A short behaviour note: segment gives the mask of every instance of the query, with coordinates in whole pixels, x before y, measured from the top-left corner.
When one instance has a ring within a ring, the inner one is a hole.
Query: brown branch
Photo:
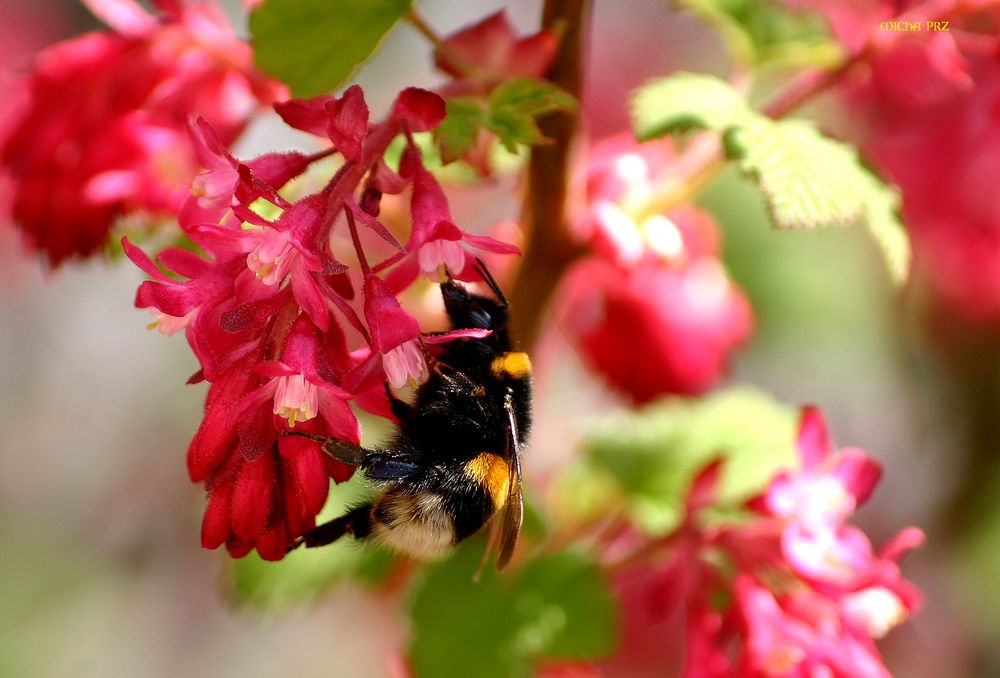
[[[560,111],[539,119],[539,128],[552,143],[532,148],[527,175],[527,189],[521,216],[521,225],[524,231],[524,253],[511,297],[514,310],[514,331],[528,348],[536,341],[545,308],[566,268],[580,253],[580,246],[571,238],[567,212],[569,195],[571,146],[577,130],[578,114]],[[559,33],[561,37],[558,51],[548,75],[549,80],[577,98],[581,99],[584,50],[589,21],[590,0],[546,0],[542,20],[543,27]]]

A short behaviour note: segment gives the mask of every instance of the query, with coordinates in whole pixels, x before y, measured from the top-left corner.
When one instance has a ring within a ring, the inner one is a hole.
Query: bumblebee
[[[482,328],[492,332],[482,339],[460,339],[447,343],[439,357],[428,356],[430,376],[417,390],[413,405],[397,398],[387,386],[392,411],[399,421],[398,430],[386,445],[373,449],[301,432],[287,432],[316,439],[333,458],[355,466],[383,489],[374,501],[355,507],[344,515],[308,531],[291,546],[322,547],[348,534],[359,540],[369,540],[421,560],[442,556],[453,546],[476,533],[502,511],[503,519],[494,542],[498,550],[497,569],[503,569],[511,558],[521,526],[523,509],[521,483],[520,452],[525,445],[531,422],[531,364],[527,354],[514,349],[508,326],[508,303],[492,275],[477,258],[475,268],[497,299],[473,294],[450,278],[439,287],[452,328]]]

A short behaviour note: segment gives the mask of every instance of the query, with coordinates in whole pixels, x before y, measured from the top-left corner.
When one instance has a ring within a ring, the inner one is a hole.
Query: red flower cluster
[[[228,145],[235,139],[255,111],[283,95],[283,87],[265,78],[253,68],[250,47],[234,35],[221,9],[209,3],[185,4],[177,0],[159,0],[162,17],[152,17],[134,0],[87,0],[86,4],[113,28],[56,44],[40,54],[26,85],[29,96],[0,135],[0,162],[13,178],[13,214],[32,243],[56,265],[73,255],[86,256],[101,248],[116,217],[134,212],[175,213],[199,167],[186,131],[187,117],[193,113],[204,116],[217,130],[221,140]]]
[[[470,273],[469,256],[461,243],[498,252],[517,252],[516,248],[462,231],[452,221],[442,190],[410,140],[397,173],[387,166],[382,156],[395,136],[433,129],[445,115],[444,102],[432,92],[410,88],[400,94],[386,120],[372,125],[361,89],[354,85],[339,98],[325,96],[276,104],[275,109],[290,126],[327,138],[333,146],[316,154],[271,153],[245,163],[234,158],[205,120],[191,125],[191,139],[206,171],[195,179],[195,190],[180,211],[181,228],[209,257],[171,247],[159,253],[158,260],[178,277],[165,276],[143,252],[124,240],[127,256],[154,279],[139,286],[135,305],[155,311],[159,328],[167,333],[183,329],[202,367],[192,381],[209,380],[205,417],[188,450],[188,465],[192,481],[204,482],[210,496],[203,523],[202,544],[209,549],[225,544],[235,558],[255,549],[265,559],[282,559],[290,542],[312,526],[327,496],[329,478],[345,480],[353,470],[325,456],[315,442],[299,437],[281,437],[278,432],[292,428],[359,443],[360,425],[348,402],[383,416],[390,416],[384,384],[399,386],[427,378],[419,326],[394,297],[423,270],[437,276],[441,266],[458,277]],[[410,185],[413,228],[407,246],[401,245],[378,218],[381,194],[399,192]],[[339,169],[323,189],[292,202],[279,192],[314,162],[337,152],[342,157]],[[459,330],[432,340],[483,336],[483,330]],[[376,250],[387,254],[374,266],[368,258]],[[348,242],[354,251],[338,252]],[[353,256],[356,266],[340,262]]]
[[[580,220],[581,236],[589,241],[593,253],[572,266],[564,280],[559,304],[561,324],[582,355],[610,384],[640,404],[666,394],[700,394],[714,385],[725,371],[729,354],[745,340],[751,328],[751,312],[742,292],[731,283],[719,259],[719,235],[711,215],[687,204],[666,213],[642,216],[642,210],[675,157],[669,140],[638,145],[629,138],[614,138],[594,148],[586,168],[587,204]]]
[[[802,468],[777,475],[763,494],[748,503],[755,516],[737,525],[707,525],[701,513],[713,504],[722,462],[711,463],[696,478],[688,495],[684,525],[663,541],[672,549],[670,557],[650,571],[622,579],[627,604],[646,605],[636,616],[647,619],[650,598],[659,617],[675,612],[685,631],[685,676],[704,678],[738,675],[747,677],[836,676],[843,678],[873,678],[890,676],[873,642],[905,619],[920,603],[920,594],[900,573],[898,562],[905,552],[921,543],[924,535],[916,528],[905,528],[877,553],[863,532],[845,521],[867,499],[879,479],[881,468],[860,449],[846,448],[832,455],[821,413],[811,407],[803,409],[798,441]],[[629,662],[627,637],[621,662]]]

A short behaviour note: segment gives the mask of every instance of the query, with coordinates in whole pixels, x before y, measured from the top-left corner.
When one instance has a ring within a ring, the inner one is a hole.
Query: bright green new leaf
[[[455,98],[447,100],[447,116],[434,131],[434,137],[439,149],[442,162],[448,164],[460,158],[473,148],[480,130],[485,126],[487,118],[487,112],[480,102],[472,98]]]
[[[791,9],[783,3],[775,0],[674,0],[674,6],[693,13],[703,22],[716,31],[737,62],[758,69],[777,67],[798,68],[831,67],[839,63],[843,55],[838,43],[829,36],[824,19],[817,13]]]
[[[515,152],[519,145],[531,146],[547,141],[536,124],[537,117],[557,111],[575,111],[578,104],[572,96],[550,83],[534,78],[524,77],[501,84],[492,91],[489,100],[489,109],[486,125],[496,134],[503,145],[508,151]]]
[[[896,214],[899,196],[863,166],[855,149],[850,145],[825,137],[809,122],[797,120],[775,121],[756,114],[746,125],[731,130],[726,137],[727,152],[739,162],[741,168],[756,179],[765,196],[774,224],[780,228],[810,228],[864,221],[882,251],[894,281],[900,283],[906,279],[910,258],[910,245],[903,226]]]
[[[911,245],[904,226],[898,215],[900,198],[896,191],[870,174],[869,196],[865,208],[865,221],[872,236],[882,252],[892,276],[896,282],[901,283],[907,278],[911,257]]]
[[[721,132],[734,126],[745,123],[753,114],[743,96],[722,80],[710,75],[683,72],[648,83],[636,91],[631,102],[634,132],[637,139],[644,141],[676,131],[682,131],[692,128],[703,128]]]
[[[864,220],[882,251],[894,280],[899,284],[906,278],[910,257],[910,246],[904,228],[896,215],[898,199],[895,193],[862,164],[854,147],[825,136],[810,122],[799,120],[773,120],[750,109],[743,97],[728,84],[712,76],[682,73],[647,84],[637,91],[632,102],[634,129],[637,138],[644,140],[695,127],[722,132],[728,154],[744,172],[754,178],[764,194],[773,223],[780,228],[812,228],[853,223]]]
[[[773,221],[778,228],[811,228],[835,224],[846,225],[854,222],[862,215],[868,195],[869,180],[853,148],[825,137],[810,122],[795,120],[775,122],[763,116],[756,116],[730,131],[726,138],[726,148],[730,156],[737,159],[741,168],[756,179],[766,198]]]
[[[360,64],[370,57],[385,34],[408,10],[412,0],[266,0],[250,14],[249,28],[252,36],[256,63],[263,71],[289,84],[295,97],[307,97],[333,90],[346,81]]]
[[[583,660],[601,658],[613,649],[616,629],[615,604],[599,568],[584,554],[568,552],[538,558],[528,563],[521,572],[509,571],[500,576],[489,564],[478,581],[474,580],[483,553],[484,543],[478,539],[461,546],[449,560],[429,568],[415,588],[411,605],[412,637],[410,656],[417,675],[438,678],[464,678],[470,675],[487,678],[511,678],[532,675],[532,665],[541,660]]]

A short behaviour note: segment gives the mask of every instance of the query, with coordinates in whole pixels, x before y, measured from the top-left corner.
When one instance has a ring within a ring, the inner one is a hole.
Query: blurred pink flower
[[[28,98],[0,142],[0,160],[13,177],[13,214],[34,247],[43,251],[55,266],[73,255],[86,256],[101,248],[116,217],[135,212],[176,213],[199,166],[186,130],[188,115],[201,115],[217,129],[222,145],[230,145],[256,110],[284,94],[284,88],[260,75],[253,67],[249,46],[235,37],[221,10],[212,4],[161,1],[162,16],[155,18],[131,0],[89,0],[88,6],[114,30],[90,34],[54,45],[40,55],[27,81]]]
[[[561,324],[586,361],[609,383],[637,403],[649,402],[665,394],[699,394],[714,386],[725,372],[731,352],[745,341],[752,323],[750,309],[742,293],[731,283],[717,259],[705,258],[685,268],[677,269],[650,263],[624,269],[602,258],[592,257],[574,263],[562,282],[561,300],[557,303]]]
[[[923,543],[923,532],[907,527],[875,554],[863,532],[845,522],[856,506],[868,497],[878,480],[878,466],[856,447],[832,453],[820,411],[803,407],[798,447],[802,468],[777,474],[762,494],[748,503],[757,513],[741,522],[703,521],[702,510],[715,508],[722,461],[710,462],[691,482],[682,526],[659,541],[667,555],[631,567],[619,576],[619,592],[625,596],[626,622],[622,653],[609,664],[617,670],[637,672],[665,662],[682,663],[685,678],[824,676],[867,678],[889,676],[873,641],[904,621],[922,603],[919,591],[903,578],[897,562],[908,550]],[[653,652],[642,645],[657,642],[642,629],[651,624],[664,638]],[[646,621],[638,626],[628,621],[633,614]]]
[[[646,214],[647,206],[666,180],[676,154],[670,141],[637,144],[631,137],[620,134],[594,146],[581,175],[588,199],[575,220],[576,234],[594,253],[572,265],[564,278],[556,308],[567,335],[585,359],[607,382],[640,404],[666,394],[699,394],[711,388],[724,375],[730,354],[748,338],[752,323],[751,310],[743,294],[729,279],[719,259],[720,239],[712,216],[690,205],[680,205],[666,214]]]
[[[415,150],[411,148],[404,152],[399,174],[413,185],[410,207],[413,219],[411,232],[405,247],[406,252],[395,255],[374,270],[401,262],[386,279],[390,287],[397,290],[407,286],[420,274],[440,283],[448,275],[461,280],[478,280],[478,274],[473,270],[474,258],[464,245],[486,252],[505,254],[520,254],[520,248],[487,236],[476,235],[461,229],[454,223],[446,196],[438,180],[424,166]]]
[[[440,91],[447,96],[457,96],[488,93],[492,88],[506,80],[524,76],[542,77],[554,59],[558,43],[552,32],[546,30],[524,37],[518,37],[509,21],[505,10],[501,10],[446,37],[444,43],[448,50],[435,49],[435,65],[454,79]]]

